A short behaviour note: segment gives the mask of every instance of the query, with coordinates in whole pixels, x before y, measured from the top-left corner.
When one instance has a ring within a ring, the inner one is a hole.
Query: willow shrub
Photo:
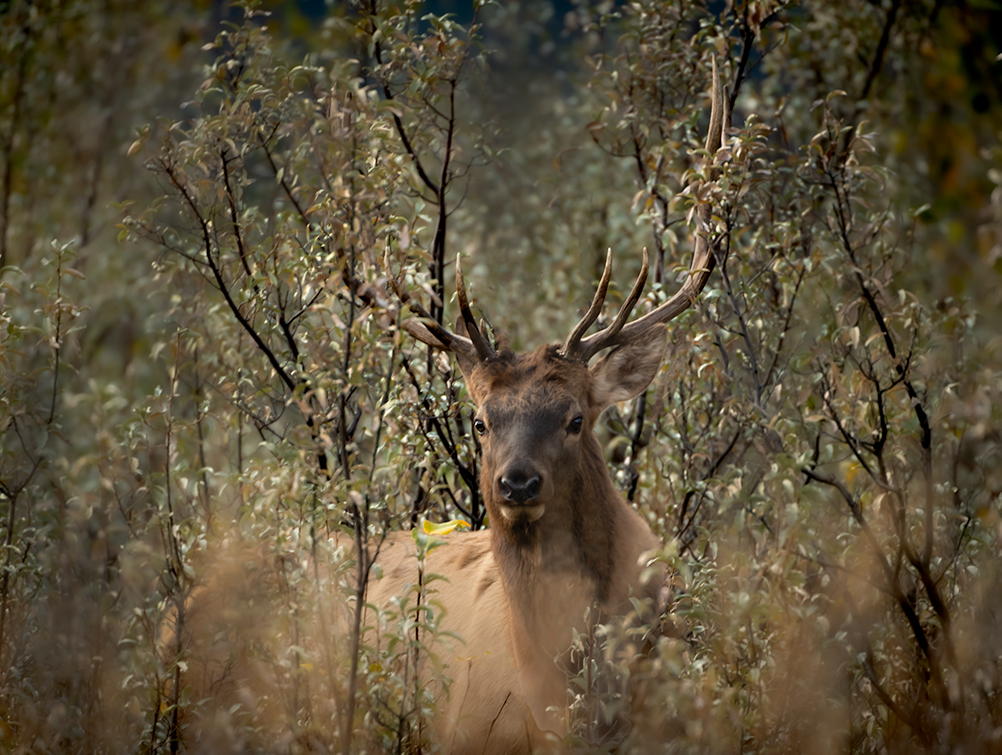
[[[662,538],[671,576],[670,610],[652,635],[606,626],[579,640],[569,745],[633,751],[903,751],[987,747],[998,741],[1000,358],[990,302],[947,293],[941,250],[954,216],[927,171],[897,148],[924,142],[895,125],[923,95],[925,60],[946,80],[950,60],[930,54],[960,23],[951,8],[850,3],[806,5],[736,2],[721,10],[688,3],[578,4],[564,19],[569,41],[536,54],[527,34],[548,35],[550,6],[475,6],[471,22],[426,13],[417,3],[368,4],[332,14],[295,53],[260,8],[250,5],[200,52],[209,62],[183,96],[164,70],[197,35],[179,23],[177,51],[130,13],[102,14],[81,0],[44,15],[15,2],[4,27],[4,109],[3,269],[0,273],[0,512],[4,517],[0,611],[0,689],[4,747],[88,751],[205,749],[423,751],[436,747],[430,722],[451,673],[433,662],[440,635],[435,575],[426,575],[393,607],[363,611],[362,589],[385,533],[431,520],[465,519],[474,528],[488,526],[478,492],[478,450],[463,386],[449,360],[401,337],[391,276],[441,322],[451,309],[451,261],[462,250],[475,301],[516,346],[567,333],[609,244],[615,252],[614,306],[647,245],[655,262],[646,307],[671,294],[686,264],[692,204],[711,202],[718,255],[708,291],[671,329],[670,357],[646,395],[610,410],[601,429],[616,482]],[[734,115],[726,149],[711,157],[699,151],[712,60],[726,79]],[[122,142],[123,115],[166,91],[165,117],[122,144],[120,161],[91,137]],[[977,293],[995,269],[957,245]],[[121,247],[101,235],[126,198]],[[994,250],[998,200],[977,227]],[[519,98],[519,113],[491,106],[494,91]],[[612,669],[625,644],[646,650],[633,663]],[[64,142],[81,147],[60,171]],[[104,111],[85,94],[100,83]],[[140,160],[153,180],[137,189]]]

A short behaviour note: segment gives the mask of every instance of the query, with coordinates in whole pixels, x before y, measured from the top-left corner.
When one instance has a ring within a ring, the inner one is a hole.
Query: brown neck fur
[[[544,346],[526,355],[503,350],[467,376],[467,384],[479,408],[478,414],[487,425],[486,444],[496,444],[491,452],[486,445],[480,485],[491,520],[492,544],[510,606],[521,621],[515,631],[552,639],[554,648],[572,627],[580,627],[584,611],[594,603],[603,612],[616,612],[626,598],[635,575],[622,573],[635,561],[633,554],[636,527],[631,511],[612,485],[602,448],[592,429],[602,408],[593,396],[592,374],[584,363],[563,357],[554,346]],[[506,518],[497,479],[511,469],[513,464],[537,468],[546,482],[540,499],[546,507],[540,519]],[[576,413],[585,418],[576,447],[568,445],[567,423]]]
[[[613,571],[616,561],[615,544],[619,529],[617,520],[623,504],[611,481],[599,442],[591,431],[586,430],[579,465],[570,484],[557,499],[548,504],[546,513],[536,522],[514,525],[496,514],[492,518],[492,543],[510,601],[517,604],[532,603],[533,589],[541,574],[577,573],[592,587],[591,599],[603,605],[609,602]],[[484,468],[482,484],[489,510],[498,512],[497,503],[490,499],[496,495],[492,483],[494,471]]]

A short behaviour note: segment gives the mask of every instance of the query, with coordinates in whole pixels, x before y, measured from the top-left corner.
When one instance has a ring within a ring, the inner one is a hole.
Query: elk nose
[[[517,504],[522,504],[537,497],[540,491],[541,483],[538,475],[519,471],[502,475],[499,481],[500,492],[504,498]]]

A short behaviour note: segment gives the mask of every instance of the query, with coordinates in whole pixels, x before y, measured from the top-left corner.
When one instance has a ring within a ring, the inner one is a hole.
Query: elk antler
[[[456,275],[457,295],[462,317],[471,341],[481,362],[485,361],[494,356],[495,352],[485,339],[473,316],[468,302],[464,278],[461,265],[461,256],[457,252],[456,263]]]
[[[599,316],[607,291],[611,275],[612,247],[607,250],[607,255],[603,274],[591,304],[587,312],[568,337],[562,349],[565,354],[571,354],[577,347],[578,343],[583,335]]]
[[[459,253],[457,254],[456,267],[457,295],[463,320],[469,337],[458,335],[440,325],[416,299],[400,287],[390,268],[388,250],[384,254],[384,264],[389,282],[394,292],[402,303],[407,305],[419,318],[410,318],[401,322],[400,327],[419,341],[433,347],[448,350],[466,357],[472,361],[485,361],[494,356],[495,352],[486,340],[476,324],[469,306]]]
[[[598,317],[607,291],[611,272],[611,249],[608,253],[604,272],[590,307],[582,319],[571,332],[562,348],[563,355],[587,363],[597,352],[637,339],[657,324],[668,322],[691,306],[704,287],[714,267],[715,259],[709,236],[712,213],[709,204],[700,204],[697,208],[697,226],[693,258],[686,281],[678,292],[666,302],[640,318],[627,324],[628,319],[639,298],[647,277],[648,270],[647,251],[643,252],[642,270],[630,294],[610,326],[585,338],[581,337]],[[714,58],[713,65],[711,96],[711,118],[706,140],[706,149],[711,157],[723,144],[724,130],[730,118]]]
[[[611,247],[607,253],[606,264],[601,281],[588,311],[566,340],[562,350],[564,354],[569,356],[576,355],[580,350],[581,338],[597,317],[602,308],[611,275]],[[623,304],[612,324],[601,332],[611,338],[618,334],[625,325],[643,290],[649,271],[647,250],[645,246],[643,250],[642,269],[629,296]]]

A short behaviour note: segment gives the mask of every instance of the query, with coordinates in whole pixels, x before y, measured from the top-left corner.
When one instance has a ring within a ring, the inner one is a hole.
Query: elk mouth
[[[506,520],[515,523],[524,523],[526,524],[534,522],[541,518],[545,512],[545,504],[535,499],[522,503],[517,503],[510,501],[503,501],[499,503],[499,508],[502,515]]]

